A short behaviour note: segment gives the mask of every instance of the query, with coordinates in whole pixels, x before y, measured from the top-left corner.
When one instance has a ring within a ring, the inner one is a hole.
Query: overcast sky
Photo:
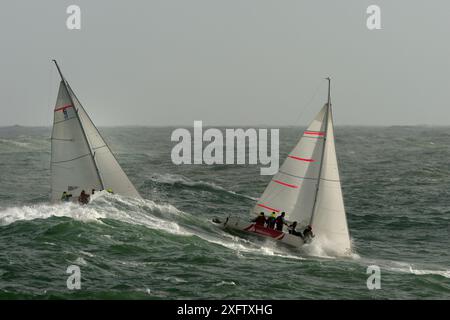
[[[192,126],[194,120],[203,120],[205,125],[302,125],[310,121],[326,100],[326,81],[322,79],[329,75],[333,78],[332,95],[336,125],[450,125],[450,1],[372,0],[325,1],[321,0],[155,0],[132,1],[44,0],[39,1],[3,0],[0,5],[0,125],[51,125],[59,77],[50,60],[54,57],[58,60],[67,79],[97,125],[175,125]],[[366,26],[366,9],[371,3],[381,6],[382,30],[369,31]],[[66,26],[66,9],[71,3],[81,6],[81,30],[68,30]]]

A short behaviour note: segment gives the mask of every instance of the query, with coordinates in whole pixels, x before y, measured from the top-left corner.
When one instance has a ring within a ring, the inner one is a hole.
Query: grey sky
[[[333,100],[336,124],[365,125],[421,124],[450,125],[450,40],[450,2],[446,0],[420,1],[351,0],[347,1],[255,0],[198,0],[96,1],[78,0],[28,1],[13,0],[0,3],[0,111],[0,125],[51,125],[59,77],[49,60],[56,58],[69,82],[97,125],[177,125],[192,126],[194,120],[203,120],[205,125],[290,125],[305,124],[324,103],[326,95],[325,75],[333,76]],[[69,31],[66,27],[66,7],[71,4],[80,5],[82,12],[82,30]],[[369,31],[366,27],[366,9],[371,3],[381,6],[382,30]]]

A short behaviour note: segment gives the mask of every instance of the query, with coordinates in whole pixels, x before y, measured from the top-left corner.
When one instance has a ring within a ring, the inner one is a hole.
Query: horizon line
[[[450,127],[450,124],[357,124],[334,124],[335,127]],[[214,125],[204,125],[203,128],[209,128],[213,127],[224,128],[230,127],[235,128],[247,128],[251,127],[264,128],[281,128],[304,127],[309,125],[307,124],[287,124],[283,125],[251,124],[246,125],[226,124],[218,124]],[[145,128],[180,128],[193,127],[193,123],[190,125],[177,124],[157,125],[134,124],[118,125],[97,125],[97,127],[108,128],[144,127]],[[30,128],[50,128],[54,125],[50,124],[46,125],[26,125],[14,124],[12,125],[0,125],[0,128],[11,128],[15,127]]]

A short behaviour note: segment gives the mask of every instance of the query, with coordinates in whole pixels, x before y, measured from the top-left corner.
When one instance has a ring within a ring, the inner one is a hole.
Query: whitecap
[[[226,285],[231,286],[236,286],[236,283],[233,281],[222,281],[214,285],[217,286],[222,286]]]

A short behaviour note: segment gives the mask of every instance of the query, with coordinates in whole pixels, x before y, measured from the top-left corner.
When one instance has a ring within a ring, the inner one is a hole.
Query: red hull
[[[269,237],[279,240],[281,240],[285,235],[286,234],[280,231],[268,228],[265,227],[260,225],[253,224],[243,230]]]

